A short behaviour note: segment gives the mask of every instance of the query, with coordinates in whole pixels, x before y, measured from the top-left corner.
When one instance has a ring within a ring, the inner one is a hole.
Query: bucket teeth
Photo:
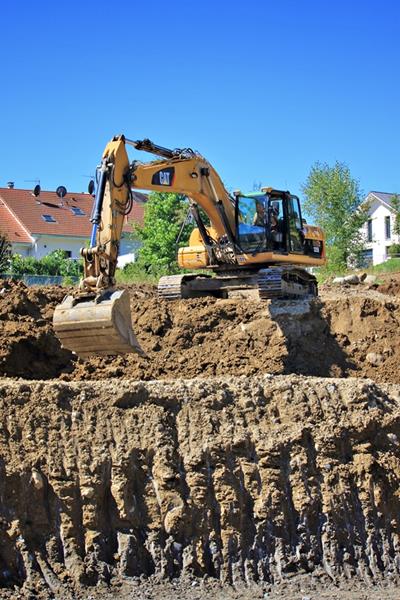
[[[84,299],[80,300],[68,295],[55,309],[53,323],[56,334],[61,342],[62,346],[72,351],[82,358],[86,358],[93,355],[118,355],[128,353],[144,354],[132,329],[129,296],[126,290],[111,290],[103,295],[99,301]]]

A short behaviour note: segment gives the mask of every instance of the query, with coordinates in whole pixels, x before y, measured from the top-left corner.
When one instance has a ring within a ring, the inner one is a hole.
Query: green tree
[[[144,269],[147,273],[157,276],[179,272],[177,261],[177,251],[179,247],[187,244],[193,224],[186,221],[189,206],[187,198],[182,195],[171,193],[158,193],[151,193],[145,207],[144,220],[143,226],[134,226],[134,235],[142,242],[138,257],[137,266]],[[179,236],[179,244],[177,242]]]
[[[17,254],[11,256],[11,273],[17,275],[37,275],[60,276],[68,277],[75,276],[80,276],[82,272],[82,261],[69,260],[66,256],[65,250],[55,250],[40,259],[32,257],[23,257]]]
[[[0,272],[5,272],[9,269],[9,265],[11,256],[11,244],[8,239],[6,235],[0,232]]]
[[[338,162],[332,167],[325,163],[316,162],[312,167],[306,181],[302,189],[305,196],[304,209],[314,222],[324,230],[326,238],[326,245],[329,270],[335,270],[346,269],[350,261],[357,261],[365,245],[365,238],[362,229],[368,218],[368,204],[362,204],[363,197],[357,180],[352,178],[348,165]]]
[[[392,211],[394,215],[394,220],[393,231],[395,235],[400,236],[400,198],[399,194],[394,194],[391,198],[391,203]]]

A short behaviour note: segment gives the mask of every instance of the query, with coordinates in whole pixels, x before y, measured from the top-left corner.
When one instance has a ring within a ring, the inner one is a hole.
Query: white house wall
[[[36,235],[34,244],[31,246],[27,244],[20,244],[16,243],[12,244],[12,250],[14,254],[19,254],[23,256],[32,256],[39,259],[51,253],[52,251],[60,249],[71,253],[71,258],[74,259],[80,258],[80,249],[86,246],[87,242],[87,238],[73,238],[71,237]],[[122,266],[129,262],[135,262],[137,255],[137,251],[140,246],[140,242],[127,238],[122,238],[120,246],[120,255]]]
[[[120,245],[120,251],[118,261],[118,267],[122,268],[122,267],[131,262],[135,262],[137,258],[137,252],[140,247],[141,243],[136,240],[132,240],[131,238],[122,238]]]
[[[373,253],[373,264],[379,264],[385,261],[388,257],[388,248],[394,243],[398,243],[398,236],[393,234],[394,218],[394,214],[387,206],[377,199],[376,201],[373,196],[369,212],[369,218],[372,219],[372,242],[366,242],[366,249],[372,249]],[[386,239],[385,219],[388,215],[391,220],[391,237]],[[364,228],[365,235],[367,235],[367,223]]]
[[[25,257],[27,256],[31,256],[32,254],[32,246],[28,244],[14,243],[11,244],[13,254],[18,254]]]
[[[49,254],[55,250],[61,249],[71,253],[71,258],[75,259],[80,258],[79,250],[86,245],[86,238],[78,238],[55,236],[48,236],[42,235],[40,236],[35,236],[35,242],[32,254],[35,258],[39,259]]]

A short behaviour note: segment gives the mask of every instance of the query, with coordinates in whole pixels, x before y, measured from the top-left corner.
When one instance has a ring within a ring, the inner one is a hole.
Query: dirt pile
[[[0,375],[42,379],[57,377],[66,380],[94,379],[115,377],[146,380],[176,377],[206,377],[222,375],[253,375],[261,373],[292,373],[320,376],[366,376],[381,382],[400,382],[400,343],[398,339],[400,320],[400,299],[371,290],[330,291],[314,301],[265,303],[239,299],[220,300],[207,298],[170,303],[157,300],[154,288],[144,286],[130,289],[133,325],[139,341],[147,354],[146,359],[135,355],[80,361],[71,353],[62,349],[54,334],[51,323],[54,306],[61,300],[66,291],[61,288],[28,289],[22,284],[6,284],[0,296]]]
[[[350,581],[397,583],[400,572],[400,386],[381,387],[370,381],[265,376],[172,382],[140,382],[118,381],[82,383],[1,381],[0,386],[0,523],[0,583],[22,586],[25,593],[40,590],[61,598],[84,585],[113,584],[125,577],[150,576],[210,576],[224,582],[279,582],[303,573],[315,586]]]
[[[31,378],[42,378],[46,379],[58,376],[63,369],[71,370],[71,354],[62,349],[58,340],[55,336],[52,326],[52,316],[55,305],[62,300],[66,292],[62,287],[29,288],[22,283],[0,281],[0,375],[7,375]]]

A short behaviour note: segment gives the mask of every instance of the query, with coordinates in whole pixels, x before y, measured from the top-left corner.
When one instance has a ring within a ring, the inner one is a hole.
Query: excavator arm
[[[172,192],[186,195],[193,203],[193,212],[198,223],[202,241],[212,262],[215,252],[221,261],[232,262],[234,255],[235,208],[233,202],[216,171],[202,156],[189,149],[178,149],[172,150],[156,145],[149,140],[133,141],[118,135],[106,145],[97,174],[97,188],[91,220],[93,226],[89,247],[81,250],[84,262],[84,276],[76,293],[68,297],[56,308],[53,321],[56,332],[63,345],[83,357],[93,354],[115,354],[141,351],[132,330],[128,292],[115,290],[115,274],[123,225],[132,205],[132,188],[160,192]],[[129,162],[126,148],[127,144],[156,155],[158,159],[148,163]],[[199,218],[196,204],[202,208],[210,219],[211,227],[206,229]]]
[[[138,189],[159,192],[171,192],[185,195],[204,210],[209,218],[215,242],[222,239],[234,245],[235,211],[233,202],[215,169],[200,155],[190,150],[170,150],[154,144],[149,140],[131,141],[119,136],[107,144],[98,173],[98,184],[93,213],[91,219],[93,226],[90,247],[82,250],[84,261],[84,276],[81,286],[87,291],[97,292],[115,284],[114,278],[123,226],[125,218],[132,206],[132,189]],[[130,165],[126,149],[127,144],[163,157],[148,163],[134,162]],[[207,232],[203,229],[203,243],[210,249],[211,241],[207,236]]]

